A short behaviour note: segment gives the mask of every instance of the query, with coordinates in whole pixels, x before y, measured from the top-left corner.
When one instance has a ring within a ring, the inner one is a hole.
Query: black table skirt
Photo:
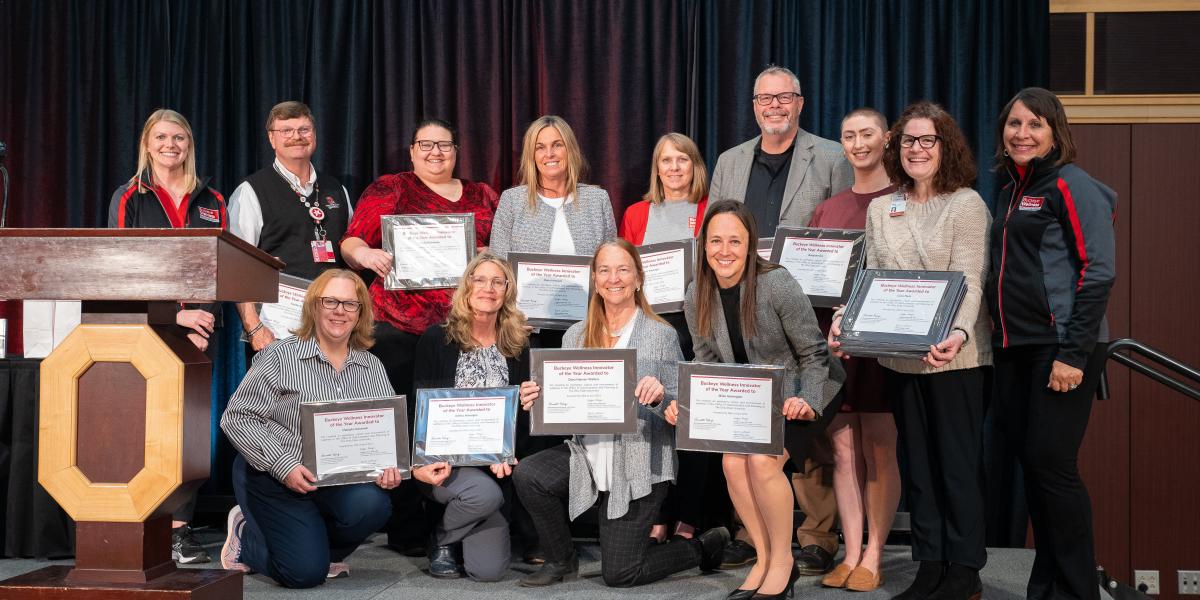
[[[29,558],[60,558],[73,556],[74,550],[74,524],[61,508],[37,482],[37,444],[40,359],[2,359],[0,363],[0,493],[0,513],[4,517],[0,524],[0,537],[3,541],[3,556]]]

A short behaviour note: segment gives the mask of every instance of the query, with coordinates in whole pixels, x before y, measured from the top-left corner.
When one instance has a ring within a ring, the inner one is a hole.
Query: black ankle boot
[[[569,559],[562,561],[545,561],[538,570],[523,577],[518,581],[519,585],[526,587],[541,587],[555,583],[575,580],[578,576],[578,556],[573,552]]]
[[[892,600],[926,600],[938,587],[942,580],[947,568],[945,562],[937,561],[921,561],[914,581],[907,589],[892,598]]]
[[[437,578],[458,578],[462,576],[461,566],[454,545],[437,545],[436,536],[431,535],[428,549],[429,571],[430,575]]]
[[[960,564],[950,564],[936,590],[927,596],[927,600],[980,600],[982,589],[981,581],[977,570]]]

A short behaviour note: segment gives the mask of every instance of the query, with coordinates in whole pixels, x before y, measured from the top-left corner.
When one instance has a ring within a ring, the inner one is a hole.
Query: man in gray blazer
[[[709,190],[709,205],[724,199],[746,202],[754,213],[760,234],[765,237],[773,236],[777,226],[805,227],[818,204],[853,184],[853,172],[839,143],[816,136],[799,128],[799,118],[804,102],[799,81],[793,72],[784,67],[772,65],[757,75],[752,104],[761,135],[723,152],[717,160]]]
[[[726,199],[745,202],[753,213],[761,236],[772,237],[778,226],[806,227],[817,205],[853,184],[853,171],[845,157],[840,143],[815,136],[799,127],[799,118],[804,102],[799,81],[793,72],[784,67],[771,65],[756,77],[752,105],[761,135],[721,153],[717,161],[709,190],[709,206]],[[805,472],[793,475],[793,487],[807,520],[797,525],[797,538],[802,549],[797,561],[801,574],[817,575],[830,571],[838,549],[838,539],[831,531],[836,515],[836,503],[832,487],[822,471],[833,467],[818,457],[831,455],[827,438],[823,438],[811,449]],[[727,546],[722,567],[731,568],[753,561],[753,550],[745,541],[745,532],[739,532],[738,539]]]

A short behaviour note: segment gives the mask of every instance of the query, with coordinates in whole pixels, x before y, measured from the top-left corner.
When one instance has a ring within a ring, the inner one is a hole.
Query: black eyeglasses
[[[361,307],[361,303],[356,300],[341,300],[331,297],[321,297],[320,300],[323,308],[331,311],[337,309],[340,305],[346,313],[355,313],[359,311]]]
[[[924,149],[932,149],[942,138],[938,135],[930,135],[914,136],[902,134],[899,141],[900,146],[904,148],[909,148],[913,147],[914,143],[919,143],[920,147]]]
[[[451,141],[441,141],[421,140],[417,140],[413,143],[422,151],[431,151],[435,146],[443,152],[452,152],[457,146]]]
[[[751,97],[758,105],[767,106],[771,104],[773,100],[778,100],[780,104],[789,104],[802,95],[794,92],[785,92],[776,94],[758,94]]]

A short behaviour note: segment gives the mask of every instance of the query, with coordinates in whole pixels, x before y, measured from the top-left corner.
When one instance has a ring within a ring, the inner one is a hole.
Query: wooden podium
[[[209,477],[211,364],[185,337],[186,333],[174,323],[177,302],[276,301],[282,263],[230,234],[216,229],[159,230],[155,229],[0,229],[0,253],[9,263],[0,270],[0,295],[8,299],[82,300],[82,322],[41,364],[38,481],[76,522],[76,566],[51,566],[0,582],[0,599],[242,598],[242,573],[216,569],[178,569],[172,561],[170,547],[171,514]]]

